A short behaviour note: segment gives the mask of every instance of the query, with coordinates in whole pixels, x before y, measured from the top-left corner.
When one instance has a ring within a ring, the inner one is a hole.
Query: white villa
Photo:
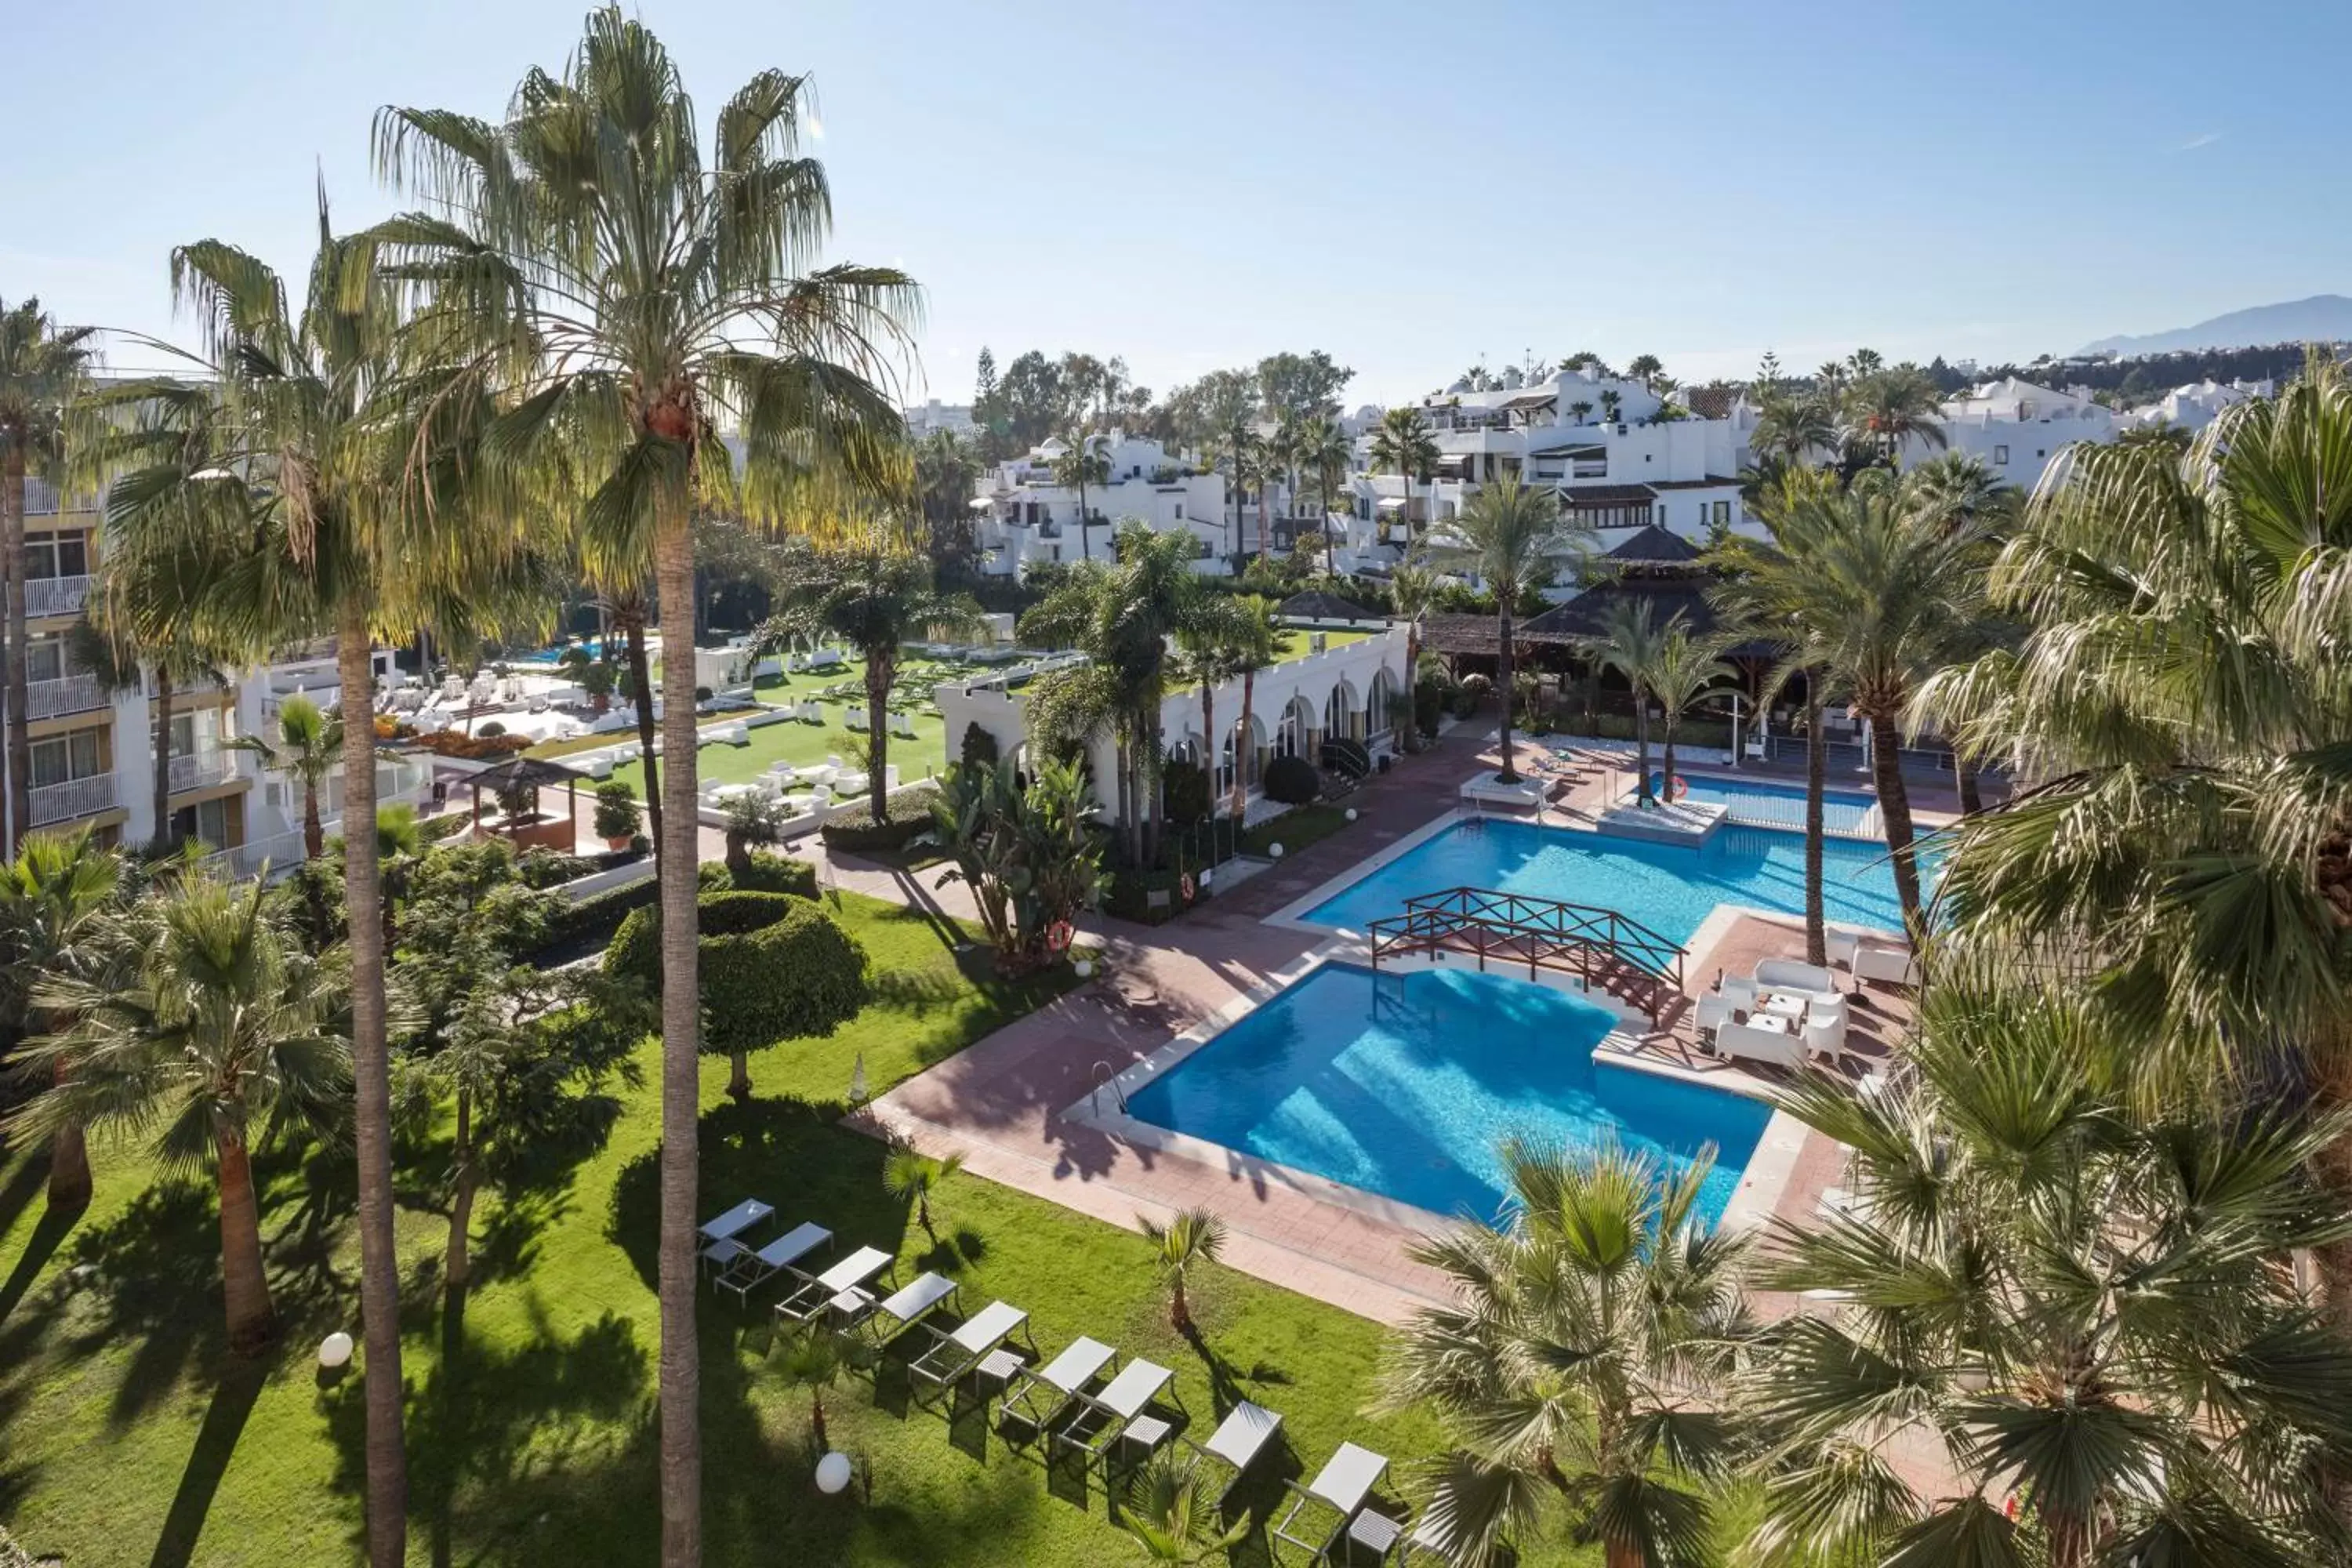
[[[2276,383],[2270,380],[2251,381],[2240,380],[2223,384],[2210,380],[2179,386],[2156,402],[2132,410],[2121,421],[2127,428],[2164,425],[2196,432],[2202,429],[2229,406],[2256,397],[2266,398],[2275,395]]]
[[[1226,572],[1223,557],[1236,548],[1224,476],[1172,456],[1159,442],[1114,432],[1101,437],[1109,482],[1085,487],[1086,517],[1081,520],[1079,489],[1055,481],[1054,464],[1066,450],[1058,438],[987,471],[971,503],[982,572],[1018,578],[1037,563],[1111,558],[1118,525],[1139,520],[1160,533],[1181,529],[1195,535],[1200,544],[1196,570],[1213,575]],[[1255,509],[1245,507],[1241,521],[1243,550],[1256,548]]]
[[[918,439],[935,432],[944,430],[961,436],[972,434],[978,429],[971,405],[948,405],[934,397],[921,405],[908,405],[901,410],[911,437]]]
[[[1941,404],[1945,449],[1974,455],[2000,478],[2027,492],[2037,487],[2051,459],[2063,447],[2075,441],[2112,442],[2119,430],[2116,414],[2092,399],[2086,388],[2060,392],[2011,377],[1983,384]],[[1906,445],[1905,466],[1935,455],[1937,448],[1916,439]]]
[[[1294,754],[1322,764],[1327,741],[1354,742],[1360,766],[1374,767],[1398,749],[1399,726],[1410,721],[1406,626],[1381,622],[1371,634],[1343,642],[1303,626],[1297,633],[1307,652],[1255,673],[1252,689],[1250,739],[1241,756],[1245,799],[1256,802],[1263,768],[1275,757]],[[976,724],[996,741],[1001,756],[1013,757],[1027,742],[1024,698],[1008,676],[993,676],[974,682],[943,684],[934,690],[951,754],[957,751],[968,726]],[[1161,727],[1172,758],[1200,764],[1213,750],[1205,735],[1200,688],[1171,688],[1162,704]],[[1235,744],[1243,710],[1243,682],[1232,679],[1214,689],[1213,718],[1218,733],[1213,780],[1221,801],[1230,796],[1236,765]],[[1108,738],[1097,742],[1088,758],[1097,782],[1116,777],[1116,748]],[[1115,809],[1108,789],[1098,788],[1105,817]]]

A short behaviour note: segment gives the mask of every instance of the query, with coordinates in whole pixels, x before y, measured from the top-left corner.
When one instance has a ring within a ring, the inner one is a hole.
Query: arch
[[[1254,711],[1249,719],[1250,742],[1242,764],[1244,792],[1257,786],[1264,762],[1270,749],[1265,723],[1262,715]],[[1237,724],[1228,731],[1220,749],[1220,755],[1214,781],[1219,800],[1228,799],[1234,788],[1236,763],[1234,743],[1241,727]]]
[[[1320,738],[1319,717],[1305,694],[1295,693],[1281,711],[1274,737],[1274,754],[1280,756],[1297,755],[1313,760]]]
[[[1395,727],[1395,710],[1399,691],[1396,678],[1385,664],[1377,669],[1371,681],[1365,707],[1365,735],[1367,739],[1381,736]]]
[[[1325,700],[1321,719],[1321,731],[1327,737],[1343,737],[1360,740],[1363,705],[1352,684],[1343,675],[1334,685]]]

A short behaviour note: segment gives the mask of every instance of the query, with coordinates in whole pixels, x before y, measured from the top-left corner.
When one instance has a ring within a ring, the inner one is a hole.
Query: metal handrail
[[[1686,949],[1617,910],[1491,889],[1461,887],[1408,900],[1402,914],[1370,922],[1369,931],[1374,969],[1384,955],[1445,951],[1472,952],[1484,973],[1490,958],[1528,965],[1530,979],[1544,967],[1577,971],[1590,986],[1595,956],[1636,973],[1652,984],[1649,1015],[1656,1022],[1662,987],[1682,993]]]

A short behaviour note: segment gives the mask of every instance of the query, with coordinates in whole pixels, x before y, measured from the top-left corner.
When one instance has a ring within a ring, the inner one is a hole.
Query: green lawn
[[[359,1381],[321,1382],[310,1352],[330,1329],[356,1326],[349,1165],[336,1155],[279,1155],[265,1163],[265,1226],[286,1336],[274,1356],[239,1364],[221,1348],[213,1209],[207,1189],[159,1183],[137,1153],[101,1144],[98,1200],[69,1230],[44,1215],[41,1161],[0,1155],[0,1509],[29,1547],[80,1564],[305,1564],[354,1560],[360,1519],[362,1415]],[[998,1296],[1027,1307],[1047,1354],[1084,1332],[1171,1367],[1196,1423],[1245,1396],[1284,1412],[1293,1471],[1350,1437],[1409,1460],[1439,1441],[1427,1419],[1360,1416],[1381,1336],[1373,1324],[1220,1269],[1196,1289],[1197,1343],[1169,1331],[1140,1237],[965,1174],[950,1180],[937,1202],[938,1248],[880,1191],[880,1145],[832,1124],[860,1051],[874,1091],[956,1051],[1063,983],[1057,976],[1006,986],[955,927],[850,895],[840,906],[880,975],[877,1001],[832,1038],[782,1042],[752,1057],[758,1098],[742,1109],[724,1099],[725,1059],[704,1064],[703,1209],[763,1194],[788,1221],[821,1215],[845,1242],[896,1247],[902,1265],[954,1271],[970,1310]],[[602,1136],[549,1151],[527,1186],[476,1214],[477,1282],[458,1315],[446,1312],[434,1277],[446,1229],[421,1177],[404,1173],[400,1234],[406,1268],[414,1563],[649,1563],[657,1544],[653,1430],[657,1108],[649,1041],[644,1086],[624,1091]],[[1006,1447],[969,1407],[950,1420],[908,1404],[902,1373],[847,1376],[827,1402],[834,1442],[871,1465],[873,1497],[821,1498],[809,1484],[807,1398],[769,1368],[767,1322],[706,1300],[702,1331],[707,1557],[712,1563],[1098,1564],[1139,1558],[1106,1523],[1103,1493]],[[1246,1495],[1260,1513],[1274,1501],[1268,1476]]]

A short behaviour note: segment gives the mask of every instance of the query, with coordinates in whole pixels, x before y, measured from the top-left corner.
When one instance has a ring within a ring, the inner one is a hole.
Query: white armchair
[[[1917,986],[1920,982],[1920,973],[1915,958],[1907,951],[1885,945],[1865,945],[1857,949],[1853,963],[1853,973],[1858,980],[1869,980],[1906,986]]]
[[[1794,1070],[1803,1067],[1804,1047],[1796,1035],[1755,1025],[1726,1021],[1717,1029],[1716,1043],[1717,1053],[1728,1058],[1753,1060]]]

